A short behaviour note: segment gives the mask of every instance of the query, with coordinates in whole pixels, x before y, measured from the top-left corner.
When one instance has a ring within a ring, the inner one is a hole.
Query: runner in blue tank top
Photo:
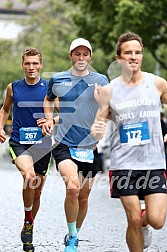
[[[48,104],[52,105],[56,96],[59,100],[59,123],[57,129],[57,133],[55,137],[55,145],[57,145],[52,152],[58,169],[64,180],[66,187],[65,211],[68,229],[68,235],[65,236],[65,252],[78,251],[78,232],[83,222],[87,212],[88,204],[88,198],[93,182],[94,178],[98,171],[98,155],[96,146],[97,142],[90,134],[90,127],[93,122],[98,105],[94,97],[96,91],[95,86],[100,85],[102,86],[108,84],[108,80],[104,75],[88,70],[88,64],[92,55],[92,48],[89,42],[82,38],[78,38],[71,43],[69,55],[72,62],[72,70],[67,71],[56,74],[50,79],[48,89],[44,104],[45,108],[44,108],[47,121],[43,127],[43,131],[46,135],[51,133],[53,125],[52,115],[53,111],[53,106],[49,109]]]
[[[112,119],[113,130],[110,143],[111,157],[111,168],[110,172],[111,190],[111,197],[120,197],[126,213],[128,226],[126,235],[127,243],[130,252],[143,252],[144,249],[150,246],[152,239],[152,227],[155,229],[161,229],[165,223],[167,206],[167,195],[165,167],[165,160],[164,145],[161,130],[160,119],[161,101],[167,104],[167,83],[165,79],[146,72],[141,71],[143,55],[143,45],[140,36],[131,32],[120,35],[117,44],[117,53],[116,58],[122,68],[122,74],[110,82],[110,84],[101,89],[99,100],[99,108],[94,122],[91,129],[92,135],[97,139],[102,138],[106,127],[106,123],[108,119]],[[144,200],[144,204],[140,204],[140,200]],[[167,134],[164,141],[167,142]]]
[[[10,112],[11,107],[13,104],[13,117],[12,132],[9,141],[9,149],[14,163],[22,175],[24,180],[23,191],[23,198],[25,215],[24,224],[21,234],[21,239],[23,243],[23,251],[34,251],[34,247],[32,243],[33,239],[33,228],[34,220],[40,205],[40,197],[41,193],[49,166],[51,153],[50,154],[51,139],[42,136],[42,128],[37,126],[42,124],[40,118],[44,117],[43,105],[43,101],[47,91],[48,85],[48,81],[41,78],[39,74],[42,67],[42,55],[36,48],[26,48],[22,57],[22,66],[25,73],[25,78],[14,82],[8,85],[7,89],[6,98],[0,113],[0,141],[2,144],[5,140],[7,138],[3,129]]]

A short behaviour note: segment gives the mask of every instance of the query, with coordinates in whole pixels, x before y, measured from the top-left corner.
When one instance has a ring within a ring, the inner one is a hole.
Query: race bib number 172
[[[120,142],[123,144],[137,145],[141,145],[145,144],[150,143],[150,137],[148,125],[148,124],[147,120],[146,122],[142,122],[130,124],[120,125],[120,130],[119,128],[120,136]]]

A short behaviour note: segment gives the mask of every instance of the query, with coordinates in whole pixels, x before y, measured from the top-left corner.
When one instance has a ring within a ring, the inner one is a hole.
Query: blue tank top
[[[23,79],[16,81],[12,83],[13,97],[13,126],[11,135],[11,139],[17,142],[20,142],[20,134],[19,132],[21,128],[36,127],[37,127],[37,123],[36,120],[43,117],[44,119],[43,101],[46,95],[48,86],[48,81],[41,78],[40,79],[38,83],[34,85],[30,85],[26,83],[25,79]],[[38,147],[47,146],[51,143],[50,139],[45,137],[46,138],[43,138],[42,144],[38,144]]]
[[[52,76],[49,82],[48,90],[47,94],[49,98],[53,99],[58,96],[59,100],[59,113],[60,119],[55,140],[69,146],[76,147],[76,146],[85,147],[94,145],[98,142],[90,135],[90,128],[93,123],[98,107],[98,105],[94,98],[94,87],[96,83],[103,86],[109,83],[107,77],[103,75],[96,72],[89,72],[89,74],[85,76],[73,76],[71,70],[59,73]]]

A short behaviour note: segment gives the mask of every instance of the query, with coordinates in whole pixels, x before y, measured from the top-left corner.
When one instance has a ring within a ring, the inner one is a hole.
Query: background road
[[[79,250],[81,252],[86,252],[90,251],[95,252],[128,252],[125,239],[126,223],[126,218],[121,204],[118,199],[110,199],[109,194],[108,176],[107,172],[96,177],[96,182],[90,196],[88,213],[79,236],[80,241]],[[34,238],[35,252],[55,252],[53,251],[63,252],[64,247],[63,243],[63,239],[67,231],[63,207],[64,203],[65,190],[63,182],[55,168],[53,166],[50,173],[48,176],[41,198],[41,207],[35,220],[34,233]],[[20,233],[23,223],[24,216],[22,200],[22,178],[14,165],[10,163],[9,157],[1,157],[0,164],[0,212],[1,216],[0,229],[0,252],[21,252],[22,248],[20,240]],[[167,252],[167,247],[166,243],[167,239],[167,222],[162,230],[154,231],[154,237],[151,247],[146,251],[151,252]]]

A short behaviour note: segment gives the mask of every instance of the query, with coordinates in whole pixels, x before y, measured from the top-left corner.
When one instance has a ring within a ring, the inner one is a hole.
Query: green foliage
[[[6,8],[11,9],[13,6],[13,1],[11,0],[7,0],[5,4]]]
[[[0,73],[1,71],[0,80],[0,98],[1,96],[0,102],[2,102],[1,99],[3,99],[3,95],[4,91],[9,83],[13,81],[15,79],[17,79],[22,76],[22,71],[21,67],[20,58],[16,57],[16,51],[17,51],[13,45],[14,44],[10,41],[6,41],[2,40],[4,41],[0,41],[0,56],[1,68]]]
[[[23,35],[19,38],[19,42],[24,46],[33,46],[39,48],[44,56],[44,70],[48,72],[61,71],[70,67],[70,61],[68,60],[68,56],[69,46],[72,39],[76,36],[75,31],[75,26],[72,21],[71,16],[74,12],[73,6],[64,2],[63,0],[60,3],[59,1],[47,0],[41,8],[30,13],[30,19],[27,20],[25,24],[27,27],[25,30]]]
[[[155,61],[158,61],[161,66],[163,76],[167,78],[167,53],[165,56],[163,52],[166,52],[167,48],[167,1],[161,0],[114,0],[97,0],[99,1],[82,0],[78,1],[74,0],[65,0],[68,2],[72,2],[79,7],[79,11],[73,16],[75,24],[78,26],[78,35],[89,38],[90,41],[92,41],[96,48],[101,48],[105,53],[107,55],[114,51],[116,42],[120,34],[128,31],[132,31],[139,34],[143,40],[144,46],[152,55],[152,61],[153,61],[151,65],[155,65]]]
[[[0,87],[0,97],[2,97],[7,84],[24,76],[21,66],[21,54],[25,47],[30,46],[37,47],[42,52],[44,60],[43,72],[43,76],[49,78],[53,72],[61,71],[71,68],[71,63],[68,57],[69,46],[72,40],[77,37],[83,37],[91,41],[93,49],[93,57],[90,63],[96,71],[106,74],[109,66],[115,59],[115,46],[118,36],[122,33],[131,30],[141,35],[144,43],[145,50],[143,64],[143,70],[153,72],[160,71],[160,75],[167,78],[167,14],[167,0],[95,0],[44,0],[42,5],[29,13],[28,17],[24,22],[20,20],[25,27],[24,33],[21,34],[16,41],[0,41],[0,56],[1,64]],[[28,5],[33,4],[34,0],[20,0]],[[8,8],[12,8],[13,4],[13,0],[7,0]]]
[[[43,77],[49,77],[53,72],[62,71],[71,67],[70,59],[68,58],[69,46],[71,42],[76,36],[76,28],[72,20],[71,15],[75,12],[72,3],[67,3],[63,0],[59,1],[51,0],[43,1],[43,5],[37,9],[33,11],[29,12],[29,17],[25,20],[20,22],[25,28],[23,33],[14,41],[0,41],[0,57],[1,63],[0,92],[1,98],[8,83],[21,78],[24,76],[23,71],[21,65],[21,55],[26,46],[36,47],[42,52],[44,61],[44,65],[42,69],[42,73]],[[29,0],[21,0],[28,5],[34,2]],[[12,0],[8,1],[12,4]]]

